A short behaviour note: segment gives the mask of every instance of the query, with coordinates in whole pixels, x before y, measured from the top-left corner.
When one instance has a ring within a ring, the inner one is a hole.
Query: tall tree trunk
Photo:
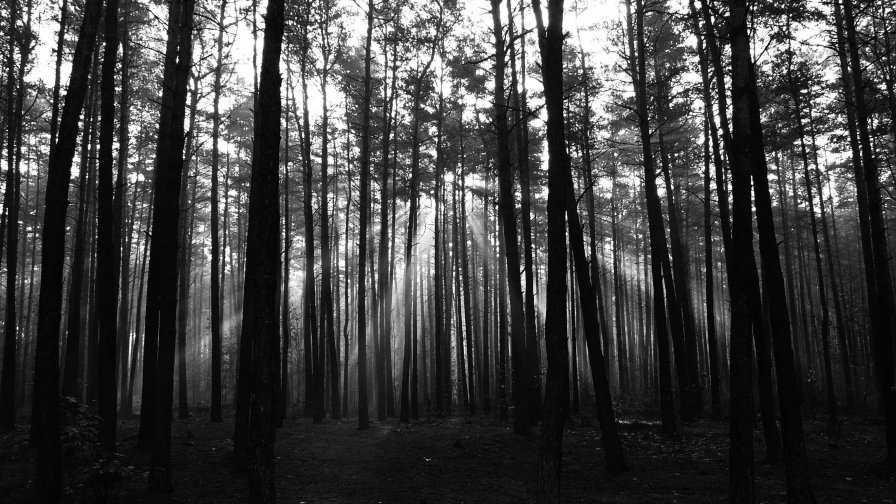
[[[61,393],[63,397],[80,398],[80,391],[78,387],[80,363],[79,354],[82,346],[81,339],[81,297],[84,269],[84,261],[86,238],[86,226],[88,199],[88,170],[86,165],[88,142],[82,142],[82,165],[85,169],[79,169],[78,188],[78,207],[70,271],[64,364]],[[87,106],[85,112],[85,123],[89,130],[95,123],[92,117],[93,106]]]
[[[391,81],[387,87],[385,80],[389,74],[384,70],[383,97],[383,129],[381,139],[381,163],[380,247],[378,251],[379,289],[382,294],[379,300],[380,320],[379,335],[386,348],[386,358],[390,363],[392,322],[391,307],[391,280],[389,258],[389,250],[386,246],[389,236],[388,221],[389,217],[388,204],[389,158],[390,138],[393,121],[392,110],[397,88],[396,62],[393,60]],[[400,421],[409,422],[409,408],[408,381],[404,379],[410,369],[410,342],[409,333],[410,325],[405,315],[405,353],[402,370],[402,396],[400,400]],[[389,390],[386,395],[387,406],[386,410],[387,416],[394,416],[394,401],[391,397],[393,385],[391,380],[386,379]],[[384,69],[389,69],[389,52],[387,46],[384,50]],[[405,292],[409,293],[409,278],[405,278]],[[405,276],[409,275],[410,271],[409,265],[405,265]],[[393,40],[393,55],[398,44]],[[391,241],[394,243],[394,232]],[[404,366],[406,360],[408,365]]]
[[[152,452],[149,479],[149,490],[157,492],[168,492],[172,490],[171,464],[171,426],[177,307],[177,267],[178,219],[184,152],[184,122],[186,110],[187,84],[191,68],[194,0],[173,0],[170,7],[164,76],[154,181],[154,206],[147,292],[145,360],[154,359],[156,371],[154,383],[144,383],[153,397],[150,410],[141,412],[141,416],[152,414],[154,418],[151,440]],[[157,353],[150,352],[150,341],[158,342],[154,349]]]
[[[803,434],[797,383],[786,302],[786,294],[777,246],[768,180],[763,138],[747,22],[746,0],[734,0],[731,6],[732,62],[732,94],[733,110],[736,115],[735,123],[739,132],[737,142],[738,153],[729,159],[732,163],[732,171],[739,170],[752,176],[759,233],[764,284],[769,301],[778,308],[770,311],[770,322],[775,358],[783,437],[786,482],[790,502],[815,502],[810,486]],[[744,179],[740,190],[747,192],[746,197],[748,201],[749,181]],[[740,210],[749,216],[749,203],[740,202],[748,208]],[[731,389],[732,398],[741,393]],[[738,244],[734,242],[732,249],[741,249]],[[737,324],[731,319],[732,332]],[[751,466],[749,474],[752,483],[753,472]],[[732,419],[739,414],[732,410]],[[752,236],[752,223],[749,227]]]
[[[506,374],[508,353],[507,292],[506,266],[501,260],[506,257],[506,249],[503,238],[503,227],[499,219],[499,234],[498,238],[499,252],[497,259],[498,282],[500,286],[500,290],[496,292],[499,302],[498,310],[500,321],[498,332],[498,352],[499,362],[497,368],[496,384],[498,388],[499,416],[502,421],[508,421],[507,380]],[[538,390],[541,391],[540,380],[540,373],[531,379],[539,381]],[[542,410],[540,401],[536,400],[529,403],[539,403],[538,411]],[[537,400],[542,397],[539,391]]]
[[[20,90],[24,90],[24,71],[16,72],[15,52],[16,46],[15,41],[24,36],[22,32],[16,25],[20,7],[17,1],[13,0],[10,4],[11,15],[7,64],[6,101],[7,105],[7,162],[6,191],[9,196],[6,235],[8,250],[7,254],[6,289],[4,332],[3,372],[0,378],[0,431],[5,432],[14,430],[16,408],[15,385],[17,364],[16,286],[18,259],[19,202],[21,197],[19,167],[17,161],[20,157],[20,136],[18,132],[22,126],[22,110],[20,101],[16,98]],[[21,61],[19,65],[24,65],[26,61]]]
[[[621,294],[621,267],[618,234],[616,195],[617,178],[615,169],[612,177],[611,200],[611,229],[613,264],[613,279],[615,335],[617,359],[618,387],[619,397],[623,397],[628,393],[627,374],[627,360],[624,349],[625,334],[623,324],[623,300]]]
[[[460,220],[462,225],[461,234],[462,275],[465,311],[464,316],[467,329],[466,348],[466,358],[469,368],[467,389],[469,396],[469,415],[476,415],[476,399],[474,378],[475,374],[474,363],[472,356],[472,348],[475,332],[472,311],[476,302],[474,293],[471,300],[470,263],[472,259],[468,252],[468,237],[466,185],[466,157],[462,137],[461,156],[460,188],[461,198],[461,215]]]
[[[541,419],[541,392],[540,353],[537,335],[533,257],[529,152],[529,112],[527,102],[526,75],[526,31],[522,3],[520,1],[520,19],[521,23],[520,40],[520,67],[523,71],[517,72],[517,55],[513,21],[512,2],[507,0],[509,53],[511,84],[511,107],[514,112],[513,120],[516,125],[516,134],[517,160],[521,193],[522,230],[525,290],[524,294],[527,365],[529,373],[529,412],[533,421]],[[522,88],[521,92],[517,85],[518,74]],[[502,297],[501,301],[506,303],[506,299]],[[502,283],[502,289],[506,288]]]
[[[220,154],[219,145],[221,125],[220,100],[222,92],[223,52],[223,43],[225,12],[227,1],[221,0],[219,7],[217,25],[218,30],[216,44],[217,58],[214,72],[213,95],[212,130],[210,217],[211,249],[210,321],[211,329],[211,391],[210,412],[211,422],[222,422],[222,345],[221,282],[222,274],[220,266],[221,247],[219,233],[219,176]]]
[[[821,170],[818,160],[818,148],[816,142],[816,130],[810,101],[809,112],[809,117],[815,167],[814,174],[815,182],[818,191],[822,232],[824,237],[827,272],[831,287],[837,331],[838,344],[840,351],[842,372],[844,380],[843,384],[845,390],[847,409],[852,410],[854,406],[854,402],[852,378],[852,367],[849,347],[847,343],[846,325],[841,304],[840,290],[835,273],[833,252],[838,249],[832,245],[833,241],[828,225],[827,211],[824,200],[820,174]],[[831,205],[831,217],[833,221],[833,205]]]
[[[681,314],[683,333],[681,355],[686,383],[679,383],[682,405],[682,415],[686,420],[703,411],[699,381],[698,360],[696,340],[696,326],[688,279],[688,268],[686,240],[682,239],[680,216],[671,174],[671,163],[666,140],[666,126],[670,113],[666,104],[669,100],[669,92],[666,88],[667,77],[660,70],[661,65],[654,53],[654,69],[656,81],[657,120],[659,124],[657,128],[658,146],[660,157],[660,163],[666,187],[666,197],[669,216],[669,240],[674,275],[673,280],[677,309],[674,315]],[[676,362],[679,362],[678,354],[676,350]]]
[[[279,66],[284,29],[284,0],[269,0],[265,17],[264,43],[258,101],[254,118],[255,132],[250,189],[244,293],[243,340],[252,339],[252,361],[250,381],[249,462],[249,501],[259,503],[275,503],[274,445],[276,420],[276,398],[279,380],[279,305],[277,301],[278,277],[280,271],[279,208],[279,166],[281,105],[280,88],[281,80]]]
[[[136,184],[130,206],[130,218],[125,220],[125,199],[127,192],[127,182],[126,178],[129,147],[129,112],[130,80],[129,22],[131,7],[131,0],[126,0],[119,30],[122,44],[120,113],[119,126],[119,152],[116,191],[115,213],[118,223],[116,227],[117,239],[120,249],[120,265],[117,331],[119,362],[119,400],[123,404],[128,382],[128,353],[130,341],[130,307],[129,286],[131,274],[130,263],[137,195]]]
[[[655,334],[658,349],[660,398],[662,430],[665,435],[671,436],[677,433],[672,384],[669,339],[664,293],[664,274],[663,261],[668,262],[668,249],[666,243],[662,212],[656,184],[657,174],[651,149],[651,131],[647,106],[646,85],[646,68],[644,50],[643,19],[644,15],[640,0],[636,4],[636,27],[632,25],[631,0],[626,0],[626,11],[629,53],[633,84],[636,97],[640,139],[642,146],[642,162],[645,171],[644,188],[647,202],[649,237],[651,256],[651,270],[654,306]],[[667,279],[665,283],[667,287],[670,283]],[[637,41],[637,53],[634,49]]]
[[[567,157],[561,159],[566,196],[565,200],[569,231],[569,242],[575,265],[575,270],[583,319],[583,330],[586,340],[589,361],[596,398],[598,419],[601,429],[607,471],[616,472],[628,470],[615,420],[609,381],[605,362],[600,343],[599,323],[596,309],[594,290],[590,277],[590,271],[585,253],[584,238],[576,201],[569,160],[564,143],[561,154]],[[549,56],[543,54],[543,60]]]
[[[305,264],[304,309],[303,315],[306,362],[306,414],[310,412],[315,423],[322,422],[324,413],[323,394],[323,371],[319,357],[321,343],[318,328],[315,286],[314,251],[314,229],[312,203],[313,195],[312,183],[313,173],[311,154],[311,135],[307,94],[308,52],[311,41],[307,32],[307,27],[302,26],[303,35],[300,73],[303,92],[302,131],[303,193],[305,233]]]
[[[733,2],[731,8],[732,45],[732,51],[733,135],[731,155],[732,221],[732,235],[728,276],[731,302],[730,363],[731,370],[730,401],[729,499],[733,503],[756,503],[754,456],[752,433],[753,398],[750,329],[750,268],[756,268],[750,256],[753,252],[749,157],[756,144],[751,135],[748,98],[746,93],[748,68],[751,63],[748,52],[743,51],[747,46],[746,10],[742,1],[738,4]]]
[[[495,49],[495,89],[494,93],[495,121],[498,149],[496,158],[499,184],[498,200],[503,226],[510,308],[510,331],[512,362],[512,395],[514,403],[514,433],[528,435],[531,431],[531,415],[529,405],[532,390],[529,384],[531,372],[527,361],[522,288],[520,278],[519,250],[512,172],[510,164],[509,132],[504,94],[506,53],[501,24],[499,0],[491,0],[493,38]],[[565,320],[561,313],[556,327],[552,328],[552,334],[560,340],[560,332],[565,332]],[[564,364],[566,360],[555,354],[555,366]],[[563,398],[564,391],[558,389],[551,392]],[[562,0],[557,8],[562,19]],[[554,341],[555,350],[559,350],[561,342]],[[566,371],[558,369],[554,372],[567,376]],[[565,263],[565,252],[562,252],[560,261]],[[558,382],[553,385],[561,388],[565,385]],[[566,289],[559,291],[562,300]],[[559,426],[562,430],[562,415]],[[561,205],[558,211],[564,211]],[[554,414],[561,413],[558,409]]]
[[[99,331],[98,408],[100,416],[99,439],[103,447],[110,452],[115,452],[117,419],[116,380],[117,307],[118,299],[117,285],[120,255],[115,238],[116,219],[114,205],[115,189],[113,185],[113,153],[115,110],[115,71],[119,41],[118,20],[118,0],[109,0],[106,5],[104,30],[105,44],[102,66],[101,87],[100,147],[98,169],[97,214],[97,259],[104,269],[103,274],[95,277],[97,296]],[[122,150],[118,156],[126,156],[126,152]]]
[[[566,218],[572,205],[569,200],[572,184],[569,165],[570,161],[566,148],[565,123],[563,108],[563,0],[548,0],[548,26],[544,24],[540,0],[534,0],[532,6],[537,22],[538,41],[542,62],[542,74],[547,112],[548,176],[547,228],[548,244],[548,262],[545,337],[548,364],[544,398],[540,463],[538,477],[538,503],[555,503],[560,501],[560,485],[563,429],[568,407],[568,363],[566,325]],[[499,38],[500,24],[495,3],[493,3],[494,37]],[[508,276],[519,278],[518,270],[508,269]],[[509,252],[508,263],[517,258],[515,250]],[[508,215],[505,210],[505,227]],[[496,111],[501,111],[496,102]]]
[[[856,22],[854,17],[852,0],[842,0],[847,43],[850,59],[858,133],[865,187],[858,190],[867,194],[870,231],[870,247],[873,252],[873,269],[874,285],[869,282],[868,291],[872,322],[875,374],[884,416],[887,451],[887,460],[891,463],[896,462],[896,389],[894,385],[894,371],[892,323],[893,312],[892,283],[890,275],[889,258],[881,200],[879,175],[872,148],[869,130],[869,114],[865,96],[865,84],[856,33]]]
[[[809,165],[809,158],[805,141],[805,130],[802,120],[802,105],[800,97],[801,92],[796,86],[792,73],[791,62],[788,60],[787,77],[790,82],[791,94],[794,104],[795,119],[797,123],[797,134],[799,135],[800,151],[803,167],[804,182],[807,192],[807,200],[809,204],[809,213],[812,236],[812,242],[815,261],[820,307],[822,316],[821,327],[822,337],[823,359],[828,406],[828,413],[831,431],[837,432],[836,404],[830,350],[830,327],[831,323],[824,277],[813,193],[813,185]],[[823,197],[819,192],[819,199]]]
[[[86,0],[83,11],[82,24],[72,61],[72,65],[57,138],[53,146],[46,188],[44,219],[41,238],[41,285],[39,297],[37,339],[35,361],[31,432],[31,438],[37,440],[35,491],[37,501],[43,503],[58,502],[61,497],[62,458],[60,433],[61,413],[59,397],[59,330],[61,319],[63,276],[66,232],[66,215],[72,162],[78,131],[80,114],[84,104],[90,64],[95,46],[95,40],[102,7],[102,0]]]
[[[139,275],[139,283],[137,287],[136,313],[134,318],[135,332],[134,342],[131,353],[131,362],[129,368],[129,373],[127,393],[122,405],[122,411],[130,414],[133,413],[133,400],[134,390],[138,360],[140,353],[140,346],[143,339],[143,328],[146,327],[142,323],[141,316],[143,308],[143,301],[145,276],[149,248],[148,235],[144,226],[141,233],[147,238],[144,238],[143,250]],[[141,214],[141,221],[148,225],[151,221],[152,203],[150,200],[149,205],[144,204],[143,207],[150,206],[149,217],[144,221]]]
[[[329,202],[328,195],[329,177],[328,140],[329,114],[327,100],[328,64],[325,60],[321,83],[323,112],[322,117],[321,161],[320,165],[321,173],[320,213],[321,239],[321,301],[325,330],[321,337],[326,339],[326,347],[321,340],[321,349],[326,348],[326,352],[330,357],[331,417],[336,420],[340,419],[339,403],[338,356],[336,352],[336,342],[333,304],[331,254],[329,223]],[[321,375],[319,379],[323,382],[323,372],[327,365],[321,358]]]
[[[711,200],[710,144],[709,139],[709,115],[708,110],[704,122],[704,233],[705,289],[706,330],[708,345],[710,371],[711,411],[713,419],[720,420],[722,415],[721,404],[721,389],[718,359],[719,355],[714,307],[715,303],[714,296],[715,284],[713,271],[714,269]],[[708,101],[704,104],[710,105]]]
[[[480,342],[480,378],[479,383],[483,406],[483,413],[490,414],[490,401],[489,368],[488,362],[489,356],[489,295],[489,259],[484,255],[482,261],[483,265],[482,280],[482,307],[481,320],[482,326]],[[488,228],[488,222],[489,204],[487,198],[488,189],[482,196],[482,230],[483,234],[482,241],[484,250],[492,250]],[[485,186],[490,189],[488,180]]]
[[[282,343],[279,392],[277,399],[277,426],[282,427],[283,421],[287,418],[290,399],[290,387],[289,358],[291,334],[290,325],[290,269],[292,240],[289,176],[290,151],[289,122],[289,100],[287,96],[285,118],[283,160],[284,173],[283,182],[283,211],[284,215],[283,234],[283,260],[281,278],[281,291],[280,336]],[[291,89],[291,80],[289,72],[287,72],[287,89]],[[332,407],[339,408],[338,402]],[[337,301],[338,299],[338,285],[337,287]]]
[[[366,13],[367,25],[365,44],[365,58],[363,84],[363,102],[360,162],[360,189],[358,275],[357,315],[358,319],[358,356],[357,360],[358,372],[358,386],[359,430],[366,430],[369,426],[369,419],[367,389],[367,368],[366,335],[367,331],[366,310],[366,261],[368,241],[368,223],[370,207],[369,195],[370,173],[370,144],[371,138],[370,127],[371,119],[370,115],[372,88],[371,71],[373,24],[375,12],[373,0],[368,0]]]
[[[59,21],[55,51],[56,60],[55,65],[54,85],[53,89],[51,109],[50,136],[50,144],[51,148],[50,155],[52,155],[52,148],[56,143],[59,124],[59,114],[60,110],[59,106],[61,82],[61,69],[64,57],[63,55],[68,27],[69,19],[69,0],[63,0],[62,4],[60,8]]]

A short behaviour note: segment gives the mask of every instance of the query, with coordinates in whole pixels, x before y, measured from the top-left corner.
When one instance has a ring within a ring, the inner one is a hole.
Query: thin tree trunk
[[[212,126],[210,217],[211,249],[210,321],[211,329],[211,393],[210,410],[211,422],[222,422],[222,367],[221,286],[222,274],[220,266],[221,245],[219,235],[219,175],[220,155],[219,144],[221,125],[220,100],[222,92],[223,50],[223,41],[225,13],[227,1],[223,0],[219,4],[216,49],[217,53],[216,66],[214,72]]]
[[[716,329],[714,292],[715,286],[713,270],[714,259],[713,252],[712,220],[711,205],[711,183],[709,129],[709,114],[708,111],[704,121],[704,233],[705,287],[706,330],[709,349],[710,380],[711,394],[711,410],[713,419],[720,420],[722,415],[721,404],[721,389],[718,359],[719,354]]]
[[[115,198],[120,203],[120,195],[116,198],[113,183],[113,152],[115,109],[115,70],[119,42],[118,19],[118,0],[108,0],[105,10],[105,46],[102,65],[101,93],[100,146],[98,169],[97,216],[97,261],[103,265],[104,273],[94,278],[97,294],[97,315],[99,323],[98,362],[98,408],[100,416],[99,441],[106,450],[114,453],[116,445],[117,411],[115,370],[116,364],[117,322],[118,293],[116,283],[119,274],[120,260],[119,240],[114,239],[119,222],[115,214]],[[118,156],[127,156],[123,150]]]
[[[532,390],[529,384],[531,372],[526,356],[525,322],[522,288],[520,278],[519,250],[512,172],[510,164],[509,140],[510,136],[507,121],[507,108],[504,97],[505,48],[500,17],[500,4],[498,0],[491,0],[491,5],[493,24],[492,28],[495,51],[495,86],[494,97],[496,133],[498,142],[497,161],[499,185],[498,204],[503,222],[503,228],[510,307],[510,332],[512,360],[512,395],[514,403],[514,433],[525,435],[531,432],[530,394]],[[561,341],[560,331],[566,331],[562,313],[550,332]],[[559,388],[551,393],[563,395],[563,383],[558,382],[551,385]],[[569,364],[559,353],[554,367]],[[562,0],[552,0],[552,7],[562,12]],[[562,428],[562,415],[558,424],[549,429]],[[566,376],[566,370],[555,369],[556,373]],[[554,340],[555,350],[559,350],[561,342]],[[560,300],[566,289],[562,288]],[[549,451],[560,448],[552,446]],[[561,256],[565,263],[565,252]],[[559,2],[559,7],[555,6],[555,2]],[[551,413],[562,413],[558,410]],[[540,14],[540,10],[532,6]]]
[[[368,239],[368,223],[370,207],[369,195],[370,173],[370,144],[371,138],[370,127],[371,119],[370,115],[372,88],[371,70],[373,25],[375,13],[373,0],[367,0],[367,26],[365,44],[365,57],[363,85],[363,102],[360,162],[360,191],[358,273],[358,294],[357,299],[358,337],[358,386],[359,430],[366,430],[369,426],[369,419],[367,389],[367,364],[366,339],[367,334],[366,307],[366,262]]]

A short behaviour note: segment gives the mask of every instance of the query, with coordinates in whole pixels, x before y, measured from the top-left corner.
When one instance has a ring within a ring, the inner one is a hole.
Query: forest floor
[[[467,502],[510,503],[534,501],[539,445],[538,429],[529,437],[514,435],[509,424],[486,417],[456,417],[401,425],[394,421],[372,422],[369,431],[357,431],[355,419],[314,425],[307,419],[290,419],[276,435],[278,501],[290,503],[395,502],[420,503]],[[605,470],[598,426],[587,419],[577,418],[565,433],[562,481],[564,502],[615,503],[720,502],[727,501],[727,422],[704,419],[684,424],[682,436],[672,439],[659,436],[657,425],[648,421],[623,419],[621,429],[630,471],[610,475]],[[169,503],[245,503],[247,488],[246,477],[231,472],[232,418],[227,416],[224,423],[212,424],[204,416],[175,421],[172,431],[174,493],[162,496],[145,492],[148,455],[135,451],[137,421],[134,417],[121,421],[119,432],[120,453],[116,464],[95,466],[83,459],[84,442],[68,449],[64,481],[70,502]],[[896,473],[883,463],[882,426],[878,420],[856,417],[845,420],[840,438],[832,438],[821,419],[807,418],[807,443],[814,489],[820,502],[896,502]],[[0,502],[31,502],[35,451],[29,447],[24,423],[15,433],[0,438]],[[782,466],[760,462],[756,466],[758,495],[761,502],[786,502]],[[756,460],[764,456],[763,440],[756,434]]]

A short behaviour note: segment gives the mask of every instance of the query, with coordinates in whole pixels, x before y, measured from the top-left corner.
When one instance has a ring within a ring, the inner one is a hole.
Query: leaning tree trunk
[[[763,135],[756,86],[756,79],[750,52],[750,40],[747,25],[745,0],[733,0],[731,8],[732,60],[732,88],[733,108],[737,116],[734,122],[741,133],[737,141],[738,153],[730,158],[745,164],[736,168],[732,163],[732,170],[741,169],[752,176],[764,283],[768,299],[778,308],[770,311],[770,321],[777,376],[783,438],[786,482],[788,498],[791,502],[815,502],[810,485],[803,435],[796,371],[794,360],[785,288],[778,250],[769,187]],[[749,191],[749,180],[745,182],[745,191]],[[732,249],[741,248],[734,242]],[[732,389],[732,397],[738,394]],[[732,319],[732,331],[735,325]]]
[[[90,64],[93,54],[102,6],[101,0],[87,0],[84,5],[81,29],[72,61],[72,67],[55,145],[51,146],[52,154],[45,191],[46,206],[42,231],[41,280],[39,299],[37,337],[34,378],[31,438],[37,440],[35,491],[37,502],[48,503],[58,502],[61,497],[62,460],[60,431],[61,413],[59,398],[59,330],[61,319],[63,276],[65,254],[66,218],[71,168],[77,138],[80,115],[86,92]]]
[[[613,472],[626,471],[627,467],[622,445],[616,424],[606,366],[600,343],[599,325],[595,302],[596,298],[589,274],[589,267],[585,252],[583,233],[577,207],[571,172],[567,156],[564,168],[566,172],[563,176],[566,189],[566,199],[570,246],[575,264],[575,274],[578,287],[584,333],[588,350],[588,357],[596,396],[598,419],[600,423],[607,470]]]
[[[678,428],[676,424],[672,383],[668,323],[671,319],[666,316],[664,283],[667,287],[671,282],[664,280],[663,260],[668,263],[668,254],[661,208],[656,182],[657,175],[651,145],[651,131],[648,112],[646,90],[646,65],[644,55],[643,14],[641,2],[637,2],[636,27],[632,25],[631,2],[626,0],[626,11],[629,53],[633,84],[636,97],[640,139],[642,148],[642,161],[645,173],[644,186],[646,201],[651,258],[652,294],[654,303],[655,331],[659,364],[659,381],[662,430],[666,436],[676,435]],[[635,49],[637,39],[637,53]]]

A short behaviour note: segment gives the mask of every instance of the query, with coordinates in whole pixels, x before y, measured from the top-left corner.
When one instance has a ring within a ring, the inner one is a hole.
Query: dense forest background
[[[625,473],[637,448],[626,430],[634,418],[669,441],[728,422],[726,470],[731,502],[756,502],[756,458],[782,465],[788,502],[815,502],[806,431],[816,425],[829,443],[845,443],[857,417],[876,425],[863,454],[896,463],[892,243],[896,182],[896,9],[891,1],[546,1],[287,1],[6,0],[0,7],[2,215],[0,219],[3,312],[0,422],[7,454],[31,449],[35,478],[27,485],[43,503],[76,498],[100,477],[104,489],[141,476],[154,493],[173,490],[172,431],[192,419],[226,423],[228,464],[248,474],[250,500],[274,502],[275,430],[308,417],[312,423],[428,425],[466,416],[493,420],[524,436],[539,431],[534,498],[547,503],[560,499],[564,431],[593,417],[599,425],[604,470]],[[124,445],[150,456],[144,463],[125,463]]]

